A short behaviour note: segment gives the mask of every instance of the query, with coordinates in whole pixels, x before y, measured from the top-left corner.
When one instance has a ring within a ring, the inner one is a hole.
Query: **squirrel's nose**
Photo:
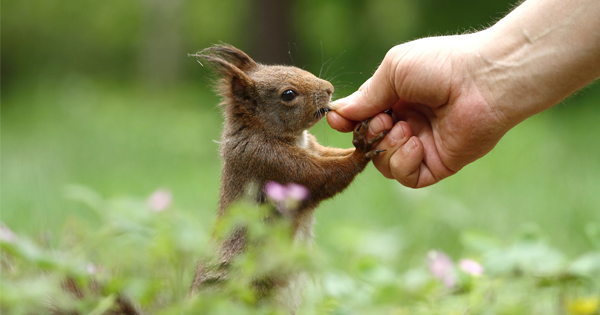
[[[333,88],[328,88],[324,91],[326,91],[329,97],[331,97],[333,93]]]
[[[334,88],[332,84],[326,81],[325,81],[327,85],[326,84],[325,90],[328,94],[328,95],[330,98],[334,91]]]

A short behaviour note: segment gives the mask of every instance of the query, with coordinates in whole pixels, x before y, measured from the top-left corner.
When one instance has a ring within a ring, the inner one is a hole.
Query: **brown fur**
[[[195,55],[211,63],[220,77],[216,88],[223,99],[221,104],[225,119],[220,151],[223,162],[219,209],[218,216],[222,218],[226,213],[229,205],[244,195],[246,188],[249,184],[255,184],[259,189],[252,197],[258,203],[265,203],[266,197],[262,189],[268,181],[300,184],[308,188],[310,194],[290,216],[296,237],[310,238],[312,231],[312,220],[313,212],[320,202],[337,194],[347,188],[357,174],[363,170],[372,157],[380,152],[372,150],[383,134],[369,140],[366,139],[367,122],[361,123],[354,133],[353,143],[357,149],[340,149],[321,146],[307,130],[320,120],[329,109],[329,104],[334,88],[329,82],[318,78],[306,71],[290,66],[264,65],[257,63],[237,48],[227,45],[219,45],[205,49]],[[226,265],[245,248],[245,231],[241,229],[231,235],[221,246],[218,269],[209,268],[203,263],[199,264],[190,292],[195,292],[208,284],[226,277]],[[290,88],[298,94],[295,99],[287,102],[282,99],[282,93]],[[268,290],[273,284],[263,281],[261,290]]]

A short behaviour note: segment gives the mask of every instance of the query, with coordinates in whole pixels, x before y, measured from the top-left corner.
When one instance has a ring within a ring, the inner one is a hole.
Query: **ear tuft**
[[[256,69],[259,65],[257,63],[242,51],[235,47],[231,45],[225,44],[220,44],[205,49],[195,54],[191,54],[188,56],[194,56],[203,58],[212,61],[211,59],[220,59],[227,62],[236,67],[240,70],[246,72]]]
[[[237,75],[241,75],[245,76],[244,72],[233,64],[223,59],[218,56],[212,55],[206,55],[198,53],[190,56],[193,56],[201,58],[209,62],[213,69],[215,71],[219,74],[224,78],[233,77]]]

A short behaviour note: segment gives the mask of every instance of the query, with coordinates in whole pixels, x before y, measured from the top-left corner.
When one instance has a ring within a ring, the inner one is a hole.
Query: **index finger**
[[[353,131],[354,125],[355,127],[356,122],[347,119],[340,115],[336,112],[334,111],[330,111],[332,112],[327,113],[327,120],[330,126],[334,129],[341,132],[349,132]]]

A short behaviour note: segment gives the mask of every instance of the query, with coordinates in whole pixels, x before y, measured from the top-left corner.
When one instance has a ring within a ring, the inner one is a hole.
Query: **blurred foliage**
[[[260,50],[255,32],[258,23],[266,23],[256,18],[262,0],[247,1],[237,0],[170,1],[148,0],[106,1],[101,2],[85,0],[74,3],[62,0],[40,0],[24,1],[8,0],[3,2],[3,16],[2,82],[4,93],[9,85],[41,77],[57,79],[71,73],[113,80],[134,80],[159,82],[163,85],[172,85],[183,80],[196,79],[201,75],[186,55],[220,41],[233,44],[252,55]],[[396,44],[422,36],[454,33],[486,26],[509,10],[510,1],[502,0],[488,1],[458,0],[449,2],[441,0],[412,1],[358,0],[329,0],[325,1],[295,0],[290,3],[288,12],[278,12],[292,21],[289,40],[277,48],[279,54],[290,54],[289,62],[317,73],[326,61],[338,57],[329,77],[337,70],[341,78],[337,81],[339,86],[350,84],[354,88],[366,79],[388,49]]]
[[[273,299],[258,299],[252,289],[252,282],[265,276],[287,276],[305,272],[310,274],[306,287],[305,300],[297,314],[496,314],[593,315],[599,313],[600,281],[600,247],[590,248],[587,253],[571,258],[545,242],[542,235],[533,230],[525,231],[512,242],[503,241],[487,234],[467,232],[463,235],[463,245],[469,256],[481,261],[481,266],[474,260],[470,261],[477,269],[456,265],[441,252],[405,271],[390,268],[390,263],[403,258],[398,244],[402,239],[396,233],[340,226],[330,231],[340,246],[331,252],[291,240],[289,221],[269,215],[275,211],[271,205],[258,206],[243,202],[234,205],[213,231],[216,241],[223,238],[240,226],[246,226],[248,247],[229,267],[228,279],[219,283],[220,290],[206,290],[193,297],[185,297],[197,258],[204,252],[205,260],[217,251],[209,245],[207,230],[199,229],[194,223],[194,216],[151,198],[147,201],[129,197],[107,200],[85,187],[71,185],[67,190],[68,197],[84,204],[93,213],[94,223],[82,217],[74,217],[65,231],[64,241],[57,251],[15,234],[6,226],[1,226],[0,241],[3,266],[0,301],[0,309],[8,314],[43,314],[51,307],[88,314],[101,314],[110,309],[117,297],[124,297],[151,314],[287,314],[286,310]],[[83,294],[83,298],[62,290],[65,279],[71,279]],[[447,276],[454,277],[451,284],[440,280]],[[599,235],[591,233],[589,237],[596,243]]]

